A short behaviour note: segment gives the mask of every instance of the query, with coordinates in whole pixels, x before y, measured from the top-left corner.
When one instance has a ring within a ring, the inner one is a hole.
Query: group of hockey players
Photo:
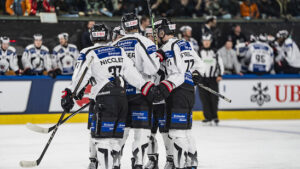
[[[191,133],[192,123],[192,110],[194,103],[194,85],[199,83],[206,72],[204,63],[189,41],[177,39],[175,35],[176,25],[166,18],[161,18],[153,24],[156,34],[150,29],[146,29],[144,35],[139,34],[139,21],[136,15],[132,13],[124,14],[121,20],[121,26],[112,29],[112,42],[109,41],[110,32],[105,24],[95,24],[90,31],[90,37],[94,45],[81,51],[76,64],[71,84],[65,90],[61,100],[61,105],[67,113],[74,107],[73,94],[78,100],[82,96],[86,85],[90,83],[93,85],[90,96],[89,122],[88,127],[91,131],[90,150],[90,163],[89,168],[108,169],[119,169],[121,165],[120,160],[123,154],[123,149],[130,130],[134,132],[134,140],[132,144],[132,156],[131,160],[133,169],[158,169],[158,144],[155,136],[158,129],[162,135],[167,154],[165,168],[192,169],[198,168],[197,153],[196,146]],[[80,83],[78,93],[73,93],[78,83]],[[148,157],[148,163],[144,165],[146,153]]]
[[[76,46],[67,42],[69,37],[68,33],[62,33],[58,35],[58,39],[60,44],[55,47],[52,54],[49,53],[49,49],[43,45],[43,38],[41,34],[33,34],[33,44],[28,45],[25,49],[22,56],[21,61],[23,67],[22,71],[19,67],[16,53],[16,49],[10,45],[10,40],[8,36],[1,37],[0,62],[0,74],[3,75],[10,71],[17,75],[48,75],[54,78],[58,75],[69,75],[73,74],[74,68],[76,61],[79,56],[78,50]]]
[[[235,48],[239,58],[241,62],[241,71],[248,74],[259,74],[257,75],[268,74],[282,73],[291,74],[300,74],[300,52],[298,47],[296,43],[292,40],[291,35],[287,30],[281,30],[274,36],[265,34],[261,34],[257,36],[251,35],[250,38],[250,42],[246,42],[237,44]]]

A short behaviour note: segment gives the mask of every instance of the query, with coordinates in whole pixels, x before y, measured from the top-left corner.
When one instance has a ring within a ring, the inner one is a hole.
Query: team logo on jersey
[[[262,85],[260,81],[257,85],[258,86],[253,86],[253,92],[254,90],[255,94],[251,95],[251,102],[255,102],[260,106],[262,106],[264,103],[269,102],[270,102],[271,98],[269,94],[265,93],[269,91],[268,86],[262,87]]]

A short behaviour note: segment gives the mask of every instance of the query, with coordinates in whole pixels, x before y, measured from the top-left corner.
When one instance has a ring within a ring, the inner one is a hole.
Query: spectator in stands
[[[279,64],[282,68],[283,73],[294,74],[299,74],[300,72],[300,51],[298,46],[290,37],[289,39],[289,35],[288,31],[284,30],[282,30],[278,32],[276,36],[279,44],[281,47],[281,49],[279,51],[279,57],[275,59],[279,62]]]
[[[6,4],[5,6],[6,0],[0,0],[0,11],[3,10],[2,12],[4,12],[1,14],[6,14]]]
[[[239,4],[238,0],[219,0],[220,6],[221,6],[223,10],[223,14],[222,18],[227,19],[233,18],[237,18],[239,14]]]
[[[224,67],[224,73],[227,74],[238,74],[242,75],[241,70],[241,66],[239,62],[238,61],[236,52],[234,51],[232,47],[233,47],[232,37],[230,36],[229,36],[226,41],[224,46],[220,49],[219,49],[217,53],[222,59]]]
[[[31,4],[30,16],[31,15],[36,15],[37,13],[44,12],[55,12],[55,9],[54,4],[50,4],[50,1],[46,0],[38,1],[40,0],[30,0]]]
[[[170,4],[173,6],[170,13],[170,16],[179,17],[192,17],[193,13],[193,10],[194,8],[190,0],[179,0],[179,2]]]
[[[247,40],[246,36],[242,33],[242,29],[240,25],[239,24],[235,24],[232,29],[231,36],[233,44],[233,47],[234,49],[237,44],[246,42]]]
[[[31,9],[31,5],[30,0],[6,0],[6,4],[5,2],[6,8],[6,12],[10,15],[15,15],[20,16],[27,15],[29,14]]]
[[[10,44],[10,39],[7,37],[5,36],[0,38],[0,46],[1,44],[0,51],[0,75],[2,75],[7,74],[10,70],[13,71],[13,75],[14,73],[18,75],[20,71],[19,70],[18,63],[18,59],[16,53],[16,49],[8,44]]]
[[[206,0],[205,3],[205,13],[208,15],[213,15],[219,17],[220,17],[226,14],[222,7],[223,6],[220,6],[219,0]]]
[[[192,27],[191,27],[187,25],[184,26],[183,25],[180,29],[180,33],[181,31],[182,38],[191,43],[194,49],[198,54],[199,52],[199,46],[197,40],[192,37]]]
[[[242,17],[249,20],[250,19],[260,18],[259,17],[260,14],[256,3],[255,3],[251,0],[243,0],[243,1],[240,6],[240,12]]]
[[[292,16],[298,17],[299,19],[300,15],[300,4],[299,0],[290,0],[288,4],[288,10]]]
[[[83,32],[81,39],[81,47],[84,48],[91,46],[93,46],[93,43],[91,42],[89,30],[93,27],[94,24],[95,26],[95,21],[88,21],[87,25],[85,26],[87,26],[85,32]]]
[[[257,3],[259,11],[260,11],[260,14],[263,19],[275,17],[280,17],[280,9],[279,5],[276,1],[272,0],[259,0]]]
[[[145,16],[142,16],[141,20],[140,21],[140,32],[143,36],[145,32],[145,30],[150,24],[150,20],[149,17]]]
[[[205,11],[205,0],[193,0],[194,11],[194,15],[198,17],[204,16],[203,15]]]

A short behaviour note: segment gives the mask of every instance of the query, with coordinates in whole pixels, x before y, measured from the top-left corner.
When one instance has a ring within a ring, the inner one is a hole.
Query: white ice
[[[202,126],[200,122],[195,122],[193,128],[193,134],[197,141],[199,164],[200,169],[300,169],[300,121],[294,120],[282,120],[280,121],[222,121],[219,127],[206,126]],[[68,124],[60,127],[49,149],[40,165],[36,168],[45,169],[86,169],[89,163],[88,154],[88,147],[89,133],[86,128],[86,124]],[[0,169],[19,169],[19,160],[33,160],[37,159],[50,135],[48,134],[41,134],[30,131],[23,125],[0,125]],[[132,133],[127,141],[124,152],[124,156],[122,160],[122,169],[130,169]],[[165,152],[163,146],[160,144],[160,168],[162,169],[165,162]],[[163,139],[158,133],[158,139],[161,144]],[[42,125],[46,127],[51,125]]]

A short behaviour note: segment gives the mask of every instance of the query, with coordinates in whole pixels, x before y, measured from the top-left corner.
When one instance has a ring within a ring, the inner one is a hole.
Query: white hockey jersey
[[[4,73],[10,69],[14,71],[18,71],[19,70],[18,63],[18,59],[16,53],[16,49],[14,47],[10,46],[9,46],[7,50],[4,51],[0,46],[0,73]]]
[[[290,38],[287,38],[281,48],[281,51],[279,55],[287,61],[289,65],[296,68],[300,68],[300,52],[298,47],[296,43]]]
[[[166,74],[165,80],[171,81],[173,85],[173,89],[185,83],[192,85],[194,85],[192,78],[192,72],[196,70],[201,74],[205,73],[204,72],[204,66],[203,62],[195,51],[190,43],[184,40],[180,40],[176,38],[172,38],[168,40],[168,42],[161,47],[165,54],[167,59],[161,63],[165,66],[166,70],[165,72]]]
[[[199,53],[199,45],[197,40],[191,37],[189,41],[188,41],[192,46],[196,53]]]
[[[78,90],[78,92],[86,85],[91,77],[95,77],[96,85],[92,86],[90,98],[95,99],[100,90],[109,82],[113,80],[113,78],[121,76],[128,82],[140,90],[146,82],[142,77],[142,75],[138,72],[131,59],[129,59],[124,50],[121,48],[111,46],[107,46],[104,44],[95,44],[94,46],[83,49],[80,53],[80,56],[77,61],[73,76],[72,77],[72,82],[70,88],[72,92],[75,88],[79,80],[85,69],[88,65],[91,60],[91,64]]]
[[[52,62],[50,57],[48,48],[43,45],[39,49],[34,46],[34,44],[31,44],[26,47],[24,52],[23,53],[22,58],[22,62],[24,69],[30,68],[31,69],[35,72],[42,72],[45,68],[48,72],[49,71],[52,69]]]
[[[115,41],[112,45],[120,47],[124,49],[128,57],[132,60],[134,64],[137,69],[141,74],[146,81],[153,81],[154,75],[158,72],[160,65],[159,59],[156,55],[156,47],[154,43],[152,41],[138,33],[134,33],[132,34],[127,34],[119,40]],[[136,94],[140,93],[140,90],[135,88],[133,85],[128,82],[130,84],[127,84],[126,89],[128,95],[132,94]]]
[[[203,74],[203,77],[210,78],[221,76],[224,74],[224,67],[223,63],[222,58],[218,56],[219,55],[215,53],[214,50],[210,49],[203,49],[201,50],[200,51],[200,56],[202,59],[205,65],[205,70]]]
[[[274,57],[273,50],[268,44],[263,42],[258,41],[248,45],[248,49],[245,60],[249,60],[248,71],[253,72],[267,72],[271,71],[273,65]]]
[[[53,49],[52,60],[53,67],[56,69],[60,69],[63,75],[69,75],[73,74],[75,64],[79,54],[78,50],[76,46],[72,44],[68,44],[67,47],[61,46],[63,45],[58,45]]]

